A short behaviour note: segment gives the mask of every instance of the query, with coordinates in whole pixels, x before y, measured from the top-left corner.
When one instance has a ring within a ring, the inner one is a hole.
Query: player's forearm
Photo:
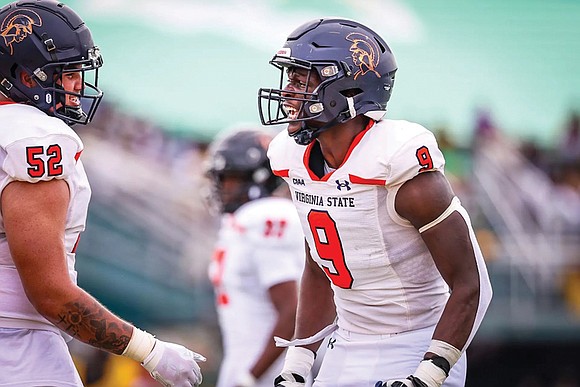
[[[275,340],[270,340],[265,348],[260,356],[251,368],[250,371],[253,376],[258,380],[272,365],[282,354],[285,348],[276,347],[274,341]]]
[[[315,334],[325,327],[333,322],[336,316],[336,311],[333,299],[333,292],[326,277],[322,274],[313,276],[305,275],[302,279],[297,313],[295,335],[296,338],[304,338],[309,337]],[[318,349],[319,343],[306,347],[314,351]]]
[[[45,304],[39,312],[61,330],[80,341],[115,354],[122,354],[127,346],[133,331],[133,327],[112,313],[82,289],[77,288],[73,297],[66,301],[55,301],[51,305]]]
[[[283,353],[284,349],[276,346],[274,340],[268,340],[261,354],[250,370],[253,376],[257,379],[261,377]],[[294,310],[284,310],[282,314],[279,315],[269,337],[278,337],[289,338],[293,337],[295,316],[295,307]]]
[[[464,286],[456,286],[451,295],[446,305],[433,335],[433,339],[443,341],[452,345],[456,348],[460,350],[464,347],[474,327],[474,323],[479,303],[479,285],[466,285]]]
[[[431,252],[436,265],[439,271],[452,292],[435,331],[434,338],[453,345],[457,350],[463,351],[469,344],[480,325],[491,299],[492,293],[491,285],[482,255],[469,222],[469,218],[464,208],[457,202],[453,213],[441,223],[422,233],[423,238]]]

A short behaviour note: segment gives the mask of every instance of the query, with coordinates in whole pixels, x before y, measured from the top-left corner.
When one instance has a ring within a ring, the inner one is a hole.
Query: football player
[[[492,292],[485,264],[467,213],[454,193],[444,173],[444,159],[433,134],[421,125],[409,121],[383,119],[393,89],[397,64],[388,44],[372,29],[352,20],[325,18],[307,22],[294,30],[270,62],[282,73],[279,88],[260,88],[258,102],[262,124],[287,124],[287,133],[282,132],[271,142],[268,153],[273,171],[288,182],[307,242],[306,262],[301,281],[294,340],[279,340],[280,345],[289,346],[283,369],[275,382],[275,386],[301,386],[313,361],[321,332],[334,331],[314,386],[459,387],[466,383],[466,350],[481,323],[491,298]]]
[[[69,125],[89,123],[103,95],[98,86],[97,73],[103,62],[89,30],[81,18],[69,7],[54,0],[15,1],[0,8],[0,193],[0,385],[21,386],[83,386],[64,339],[72,337],[106,351],[131,358],[139,362],[164,386],[198,386],[203,379],[197,362],[205,358],[180,345],[161,341],[117,317],[76,284],[75,253],[80,234],[84,230],[91,191],[80,157],[83,150],[83,142]]]
[[[293,335],[297,298],[297,285],[303,264],[303,234],[292,200],[278,194],[284,181],[272,174],[266,152],[272,136],[263,130],[249,129],[238,129],[219,136],[210,146],[206,173],[211,184],[211,203],[221,214],[221,225],[212,261],[208,271],[215,290],[216,305],[222,337],[224,354],[217,383],[217,387],[271,387],[273,379],[282,371],[283,349],[275,346],[273,336],[289,336]]]

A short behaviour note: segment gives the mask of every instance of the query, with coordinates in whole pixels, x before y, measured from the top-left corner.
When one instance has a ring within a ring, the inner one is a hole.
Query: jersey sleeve
[[[279,283],[298,280],[301,274],[304,254],[304,241],[298,221],[281,215],[274,215],[270,217],[255,217],[251,223],[246,225],[247,238],[254,247],[251,257],[254,261],[254,267],[261,283],[265,288],[269,288]]]
[[[5,147],[6,155],[4,159],[3,169],[11,179],[21,181],[33,183],[55,179],[65,179],[73,173],[76,167],[77,161],[82,151],[82,145],[79,140],[71,136],[64,134],[52,134],[41,137],[29,137],[18,140],[10,144]]]
[[[393,155],[389,163],[389,172],[387,180],[387,188],[398,186],[411,179],[420,173],[428,171],[439,171],[443,172],[445,163],[444,157],[438,145],[434,135],[430,132],[426,130],[406,141]]]
[[[275,136],[270,143],[267,152],[267,156],[269,159],[271,167],[275,174],[279,175],[289,168],[288,163],[295,155],[295,150],[296,144],[292,138],[284,131],[282,131]]]

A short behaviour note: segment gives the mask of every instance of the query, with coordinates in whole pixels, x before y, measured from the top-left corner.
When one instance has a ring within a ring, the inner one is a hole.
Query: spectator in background
[[[87,26],[71,8],[52,0],[13,2],[0,9],[1,38],[0,43],[0,118],[3,128],[0,132],[0,193],[0,385],[21,386],[83,386],[63,337],[74,338],[111,353],[126,356],[139,362],[164,386],[200,385],[202,377],[196,361],[204,358],[180,345],[163,342],[117,317],[76,284],[75,253],[80,234],[84,230],[91,190],[80,157],[83,150],[82,140],[68,125],[89,123],[103,95],[97,84],[97,73],[102,64],[102,58]],[[92,73],[95,82],[88,83]]]
[[[577,165],[580,164],[580,114],[575,112],[570,114],[569,120],[567,124],[566,129],[563,135],[560,143],[558,147],[558,155],[566,162],[575,162]]]
[[[272,137],[265,131],[250,129],[231,131],[216,139],[209,147],[207,175],[211,183],[211,203],[221,214],[221,225],[213,258],[209,270],[210,278],[215,288],[216,303],[223,342],[224,356],[220,369],[217,387],[271,387],[274,378],[281,370],[283,349],[275,346],[273,336],[289,336],[293,335],[297,298],[297,286],[303,263],[303,237],[296,211],[290,199],[275,196],[284,187],[280,187],[282,180],[272,174],[266,154],[267,147]]]
[[[289,346],[282,371],[274,385],[282,387],[301,387],[314,360],[320,337],[335,329],[313,386],[323,387],[357,386],[410,387],[457,387],[465,385],[466,363],[465,352],[481,323],[491,298],[491,287],[484,261],[468,216],[444,175],[444,158],[432,133],[416,123],[383,119],[392,90],[397,66],[387,43],[371,29],[355,21],[340,19],[316,19],[302,25],[289,35],[284,45],[270,61],[281,72],[279,88],[264,88],[259,91],[259,111],[263,124],[288,124],[287,133],[281,132],[271,142],[268,152],[273,171],[288,182],[307,242],[307,261],[301,278],[295,335],[297,339],[277,342]]]

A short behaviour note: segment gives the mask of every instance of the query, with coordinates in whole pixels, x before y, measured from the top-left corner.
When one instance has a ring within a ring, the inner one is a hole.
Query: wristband
[[[305,378],[306,378],[310,371],[313,365],[315,358],[314,352],[306,348],[302,347],[293,347],[288,348],[285,359],[283,368],[282,369],[282,373],[287,372],[291,373],[295,373]]]
[[[140,363],[143,363],[146,357],[150,354],[154,347],[156,339],[152,335],[135,327],[134,326],[132,335],[130,340],[122,355],[137,361]]]
[[[462,352],[450,344],[443,341],[437,340],[432,340],[430,346],[427,351],[428,352],[433,353],[447,360],[449,364],[450,368],[458,361],[461,356]]]
[[[413,376],[418,378],[428,386],[433,387],[440,387],[443,383],[447,377],[447,375],[443,369],[439,367],[430,360],[423,360],[419,365],[416,370],[413,374]]]

